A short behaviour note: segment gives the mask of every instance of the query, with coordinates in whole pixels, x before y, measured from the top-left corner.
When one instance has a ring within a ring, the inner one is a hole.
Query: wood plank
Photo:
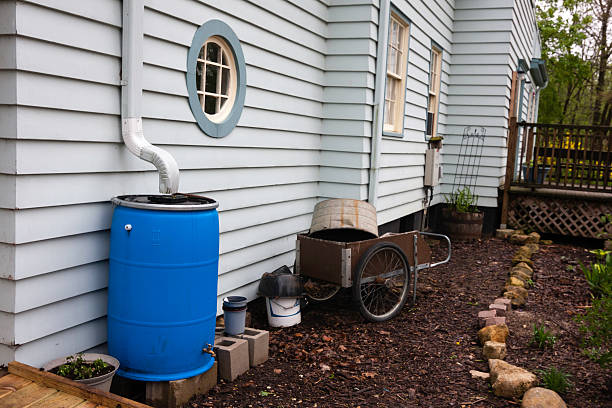
[[[85,401],[74,407],[77,408],[99,408],[97,407],[105,408],[105,407],[89,401]]]
[[[0,399],[0,408],[19,408],[26,407],[33,403],[38,401],[52,394],[57,393],[57,390],[36,383],[32,383]]]
[[[14,391],[6,389],[2,390],[1,388],[0,391],[0,398],[1,398],[13,392],[14,392]]]
[[[16,375],[12,374],[8,374],[0,378],[0,390],[8,389],[10,391],[16,391],[24,387],[32,382],[32,381]]]
[[[38,401],[27,407],[30,408],[73,408],[85,400],[83,398],[60,391],[53,394],[48,397]]]
[[[143,404],[106,392],[67,379],[47,372],[42,371],[27,365],[14,361],[8,364],[9,372],[67,393],[78,396],[101,405],[111,406],[114,408],[151,408],[150,406]]]

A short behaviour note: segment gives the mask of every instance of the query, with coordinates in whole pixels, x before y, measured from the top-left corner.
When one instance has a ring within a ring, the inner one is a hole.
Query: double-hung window
[[[408,22],[392,11],[390,18],[389,34],[387,54],[386,84],[385,95],[384,120],[384,132],[403,135],[403,122],[406,87],[406,74],[408,47],[409,26]]]
[[[442,59],[442,50],[434,46],[431,51],[430,72],[430,77],[426,128],[426,134],[432,137],[436,136],[437,130],[440,89],[440,82]]]

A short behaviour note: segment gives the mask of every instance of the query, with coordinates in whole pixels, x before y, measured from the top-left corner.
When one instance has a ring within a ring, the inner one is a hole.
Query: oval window
[[[187,77],[187,85],[191,110],[200,128],[209,136],[218,137],[226,136],[234,128],[237,123],[243,108],[246,83],[246,71],[243,56],[238,39],[231,29],[224,23],[218,20],[213,20],[204,24],[197,30],[188,56]]]

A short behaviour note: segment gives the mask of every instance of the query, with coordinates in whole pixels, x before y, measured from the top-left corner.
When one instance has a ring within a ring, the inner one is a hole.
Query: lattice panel
[[[519,195],[511,195],[509,204],[508,217],[508,225],[517,228],[529,228],[541,232],[588,238],[602,238],[602,232],[612,235],[612,229],[608,225],[608,230],[604,231],[604,226],[600,219],[603,214],[612,214],[612,198],[609,202],[589,201],[571,198],[565,198]]]

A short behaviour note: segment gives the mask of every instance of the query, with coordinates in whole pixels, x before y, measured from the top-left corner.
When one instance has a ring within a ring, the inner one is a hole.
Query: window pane
[[[400,44],[403,37],[403,27],[398,24],[398,30],[396,44],[397,48],[400,48]]]
[[[228,61],[226,53],[222,51],[222,64],[224,65],[228,65]]]
[[[196,86],[198,91],[203,91],[202,76],[202,72],[204,67],[204,63],[198,62],[196,66]]]
[[[200,52],[198,56],[199,59],[205,59],[205,54],[206,44],[204,44],[200,50]]]
[[[221,98],[220,103],[220,108],[224,108],[223,107],[228,100],[227,98],[221,97],[220,100]]]
[[[205,90],[206,92],[217,93],[217,86],[218,74],[219,66],[207,65],[206,68],[206,83]]]
[[[220,46],[214,43],[210,42],[207,45],[206,56],[206,60],[214,62],[219,62],[220,54]]]
[[[403,55],[401,51],[397,51],[396,63],[395,68],[395,73],[398,75],[403,75],[401,68]]]
[[[393,101],[397,99],[397,85],[398,81],[394,78],[387,78],[389,79],[388,88],[389,93],[387,98]]]
[[[221,88],[221,92],[219,92],[223,95],[228,95],[229,82],[230,78],[230,70],[225,68],[222,71]]]
[[[385,120],[384,121],[385,124],[392,124],[392,119],[390,116],[390,103],[389,101],[385,101],[385,105],[384,116]]]
[[[388,63],[387,61],[387,66],[389,67],[388,71],[395,73],[395,69],[397,62],[397,51],[394,47],[389,50],[390,52],[390,57]]]
[[[390,44],[391,44],[397,47],[399,42],[398,37],[399,24],[396,21],[392,21],[392,26]]]
[[[205,113],[210,114],[214,114],[218,112],[216,110],[217,106],[217,98],[213,96],[207,95],[205,97],[205,105],[204,109]]]

